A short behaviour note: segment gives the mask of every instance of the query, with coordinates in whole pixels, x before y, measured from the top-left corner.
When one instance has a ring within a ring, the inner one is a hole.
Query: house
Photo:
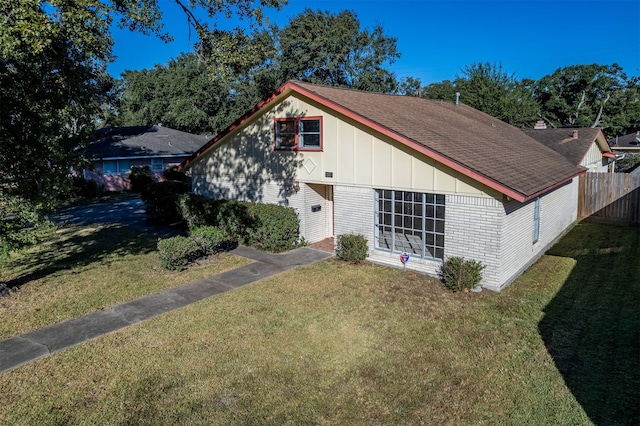
[[[370,261],[400,267],[400,254],[409,253],[407,268],[436,275],[446,257],[459,256],[480,261],[485,265],[482,286],[495,291],[504,288],[538,258],[577,219],[578,179],[586,170],[520,130],[463,104],[350,90],[290,81],[201,148],[180,166],[191,172],[193,193],[215,198],[238,199],[287,205],[295,208],[299,216],[301,234],[309,243],[349,233],[363,234],[368,240]]]
[[[548,147],[558,152],[571,162],[586,167],[588,172],[614,172],[615,160],[616,156],[609,145],[601,129],[597,128],[559,128],[547,129],[543,122],[538,122],[533,129],[524,129],[523,131],[529,136]]]
[[[637,132],[627,134],[623,136],[617,137],[611,142],[612,149],[618,153],[640,154],[640,131],[635,131]]]
[[[118,191],[130,189],[129,175],[132,167],[148,166],[157,178],[161,178],[162,172],[168,168],[178,165],[206,143],[210,138],[196,135],[156,125],[148,126],[119,127],[101,129],[97,132],[99,139],[87,147],[83,152],[85,156],[93,160],[91,167],[83,172],[85,179],[95,181],[109,191]]]

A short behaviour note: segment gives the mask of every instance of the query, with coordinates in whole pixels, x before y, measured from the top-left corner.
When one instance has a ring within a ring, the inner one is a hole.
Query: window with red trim
[[[322,150],[322,117],[305,117],[303,118],[284,118],[275,120],[275,148],[286,150]]]

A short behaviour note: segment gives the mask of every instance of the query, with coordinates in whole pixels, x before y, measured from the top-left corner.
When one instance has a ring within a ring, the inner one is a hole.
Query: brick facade
[[[575,178],[572,182],[540,197],[540,227],[539,240],[533,244],[534,210],[534,201],[524,204],[513,201],[503,202],[497,199],[452,195],[447,195],[445,218],[445,257],[459,256],[480,261],[485,265],[482,285],[486,288],[497,291],[508,285],[547,250],[576,220],[578,186]],[[369,260],[394,267],[402,267],[398,254],[374,249],[374,190],[370,188],[357,188],[337,185],[334,189],[335,208],[335,235],[355,233],[364,235],[369,242]],[[442,262],[412,257],[406,267],[410,269],[434,275],[438,275]]]

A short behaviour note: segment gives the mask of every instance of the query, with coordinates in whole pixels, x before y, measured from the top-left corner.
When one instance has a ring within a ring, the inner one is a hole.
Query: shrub
[[[164,239],[160,239],[157,246],[158,254],[162,267],[166,269],[179,271],[184,269],[189,263],[199,258],[202,254],[201,248],[195,240],[191,238],[180,236]]]
[[[178,202],[180,213],[190,230],[203,226],[215,226],[222,230],[231,240],[239,243],[253,246],[259,249],[274,252],[282,252],[298,246],[299,230],[298,218],[295,209],[278,205],[229,200],[217,200],[191,194],[181,195]]]
[[[196,243],[199,247],[203,255],[209,255],[214,254],[226,248],[229,241],[225,232],[217,227],[211,226],[202,226],[192,230],[190,236]]]
[[[249,236],[249,231],[254,224],[254,219],[249,213],[248,208],[251,203],[232,200],[214,200],[211,206],[210,213],[215,215],[214,225],[223,230],[230,237],[242,244],[252,245]]]
[[[143,166],[141,167],[132,167],[129,177],[131,185],[131,192],[137,193],[141,193],[145,192],[148,185],[154,182],[153,176],[149,167],[147,166]]]
[[[248,211],[251,221],[247,229],[247,244],[262,250],[274,252],[280,252],[292,249],[298,246],[299,230],[299,226],[297,214],[293,208],[273,204],[253,203],[248,203]]]
[[[177,202],[179,213],[186,224],[188,229],[195,229],[195,228],[211,224],[206,219],[205,210],[206,212],[206,206],[209,199],[199,195],[191,194],[183,194],[178,197],[178,202]]]
[[[179,171],[177,166],[172,166],[164,171],[163,174],[164,179],[170,181],[176,181],[185,182],[185,184],[188,180],[188,176],[184,173],[185,172]]]
[[[340,259],[352,262],[357,264],[365,260],[368,254],[368,241],[363,235],[357,234],[342,234],[344,235],[339,235],[337,239],[336,254]]]
[[[188,186],[184,182],[170,181],[154,182],[148,185],[143,193],[141,193],[141,197],[146,205],[147,220],[151,223],[162,225],[167,225],[177,223],[182,221],[182,217],[178,208],[178,200],[181,194],[185,194],[188,190]]]
[[[441,278],[445,286],[454,291],[459,291],[472,289],[479,284],[482,279],[482,272],[485,267],[482,263],[474,260],[466,260],[461,257],[454,256],[446,259],[442,266],[441,273]]]
[[[73,184],[75,195],[88,198],[93,198],[100,197],[104,191],[103,186],[98,184],[95,180],[88,180],[81,176],[73,176]]]

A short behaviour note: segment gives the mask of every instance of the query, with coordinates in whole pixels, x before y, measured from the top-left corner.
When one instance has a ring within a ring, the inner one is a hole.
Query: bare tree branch
[[[607,96],[607,98],[605,99],[600,107],[598,114],[591,128],[593,128],[597,127],[600,123],[601,117],[602,117],[603,109],[605,105],[610,98],[610,93],[608,93]]]

